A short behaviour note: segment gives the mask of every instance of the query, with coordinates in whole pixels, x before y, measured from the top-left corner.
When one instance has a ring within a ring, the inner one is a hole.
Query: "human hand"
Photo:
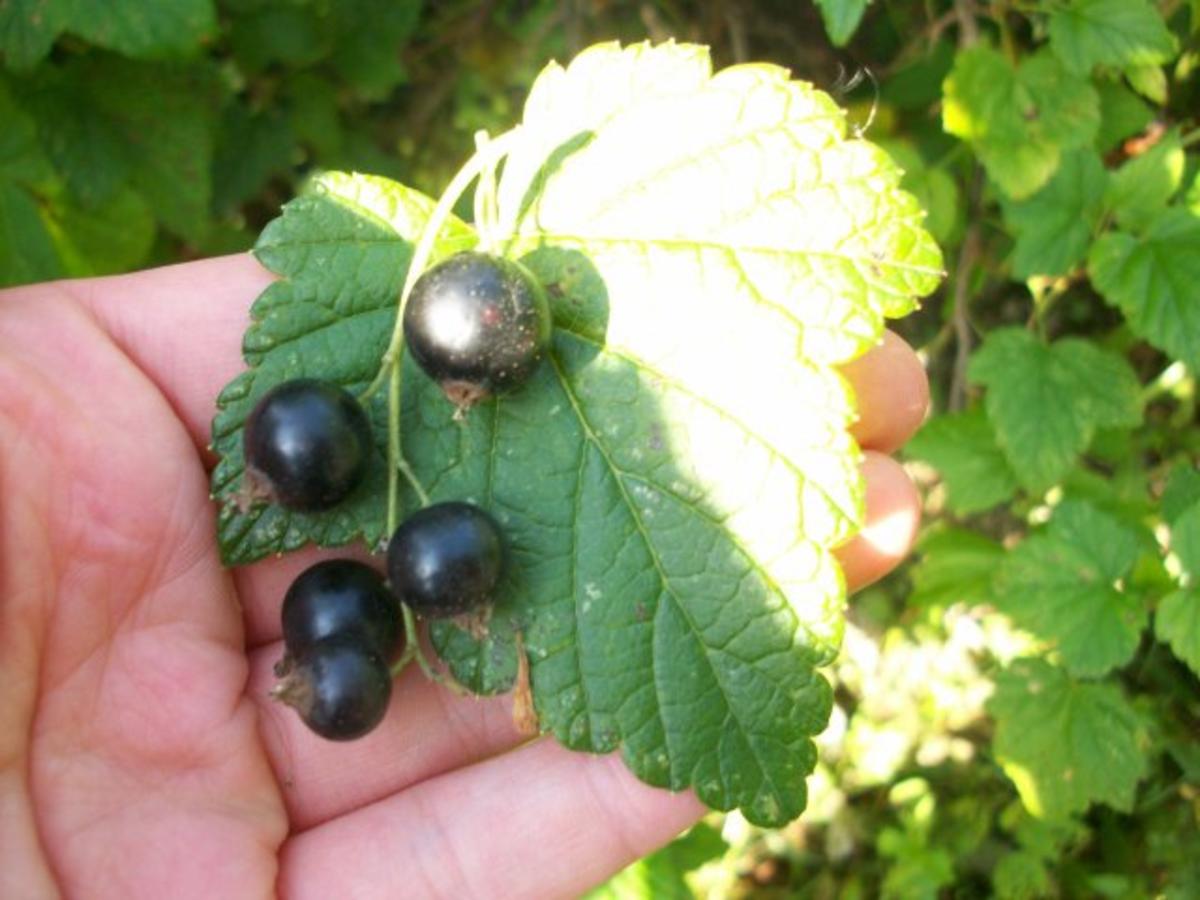
[[[272,664],[280,657],[278,610],[288,582],[318,558],[348,553],[310,550],[229,572],[221,567],[215,537],[215,509],[208,495],[208,432],[215,394],[243,365],[238,351],[249,304],[271,277],[250,257],[239,255],[119,277],[25,287],[0,294],[0,897],[243,898],[264,896],[553,897],[576,895],[689,826],[704,811],[694,797],[646,787],[617,758],[570,753],[548,740],[525,741],[512,721],[510,700],[455,697],[410,667],[400,676],[386,720],[371,736],[349,744],[331,744],[308,733],[292,711],[267,699]],[[919,426],[928,399],[924,373],[912,350],[891,334],[880,347],[844,370],[858,394],[862,416],[854,431],[867,451],[868,525],[840,554],[852,590],[890,571],[909,550],[919,513],[916,493],[900,467],[887,457]]]

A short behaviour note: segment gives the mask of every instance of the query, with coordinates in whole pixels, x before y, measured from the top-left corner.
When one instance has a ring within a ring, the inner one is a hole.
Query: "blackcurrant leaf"
[[[690,786],[713,808],[740,808],[754,823],[779,824],[799,815],[832,695],[817,667],[831,660],[840,639],[845,588],[832,552],[861,524],[859,453],[848,433],[854,402],[835,367],[877,343],[886,317],[905,314],[939,282],[942,261],[913,198],[898,188],[900,172],[881,150],[848,136],[843,114],[827,96],[772,66],[740,66],[713,76],[704,48],[668,44],[592,47],[566,68],[550,65],[535,83],[498,187],[496,239],[542,281],[556,327],[549,355],[518,392],[476,405],[460,422],[439,388],[405,356],[402,371],[400,441],[404,456],[433,499],[471,501],[490,511],[504,530],[510,552],[486,632],[442,622],[433,627],[435,645],[458,679],[481,694],[510,689],[525,652],[539,725],[571,748],[599,752],[619,749],[640,779],[677,790]],[[268,365],[357,385],[369,379],[386,342],[392,311],[420,216],[378,215],[389,196],[395,208],[418,209],[409,190],[380,181],[326,176],[320,195],[292,203],[260,241],[259,258],[289,279],[264,293],[247,345],[257,392],[282,377]],[[287,520],[295,540],[327,541],[322,528],[353,515],[334,537],[379,534],[383,496],[326,516]],[[229,528],[222,543],[242,560],[276,549],[268,538],[241,542]],[[235,439],[243,400],[231,397],[222,416],[228,441]],[[470,237],[456,222],[433,254],[442,257]],[[232,497],[236,466],[228,461],[218,495]],[[367,183],[376,199],[366,203],[355,193]],[[402,506],[411,510],[418,500],[405,489]]]
[[[296,377],[318,377],[356,392],[364,388],[376,372],[395,319],[397,294],[412,254],[412,244],[434,203],[427,197],[383,179],[329,174],[315,180],[307,193],[286,205],[282,216],[265,228],[254,251],[262,264],[282,277],[260,296],[251,311],[253,321],[244,338],[243,350],[250,367],[222,390],[213,427],[213,447],[221,457],[212,477],[213,493],[221,504],[218,528],[222,553],[227,564],[239,564],[315,542],[329,547],[361,539],[372,547],[384,538],[387,482],[386,463],[381,450],[369,468],[365,479],[345,504],[322,514],[291,512],[274,505],[255,505],[244,511],[236,500],[243,483],[242,425],[259,398],[273,386]],[[442,245],[449,252],[471,246],[475,238],[465,225],[452,220]],[[379,393],[368,406],[382,449],[386,430],[386,398]]]

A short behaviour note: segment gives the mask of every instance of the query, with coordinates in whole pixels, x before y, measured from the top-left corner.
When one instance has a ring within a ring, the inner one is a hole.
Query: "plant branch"
[[[955,0],[954,10],[959,26],[959,47],[971,46],[978,42],[979,32],[976,16],[977,10],[974,0]]]
[[[972,333],[968,310],[971,288],[971,276],[980,254],[981,233],[977,215],[982,191],[982,175],[973,165],[967,210],[968,224],[959,253],[955,272],[952,317],[955,339],[955,357],[948,400],[948,409],[953,412],[963,410],[966,404],[966,378],[972,347]]]

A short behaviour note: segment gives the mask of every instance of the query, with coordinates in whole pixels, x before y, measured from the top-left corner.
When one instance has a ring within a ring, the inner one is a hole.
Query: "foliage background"
[[[899,329],[926,358],[935,392],[935,414],[906,453],[927,501],[919,554],[902,571],[854,598],[844,651],[833,672],[838,699],[805,817],[781,832],[760,832],[735,815],[714,817],[596,891],[610,897],[1200,897],[1200,480],[1195,374],[1200,363],[1199,0],[653,0],[442,0],[176,0],[170,3],[0,0],[0,285],[111,272],[246,248],[307,176],[327,168],[382,173],[435,195],[472,148],[476,129],[501,130],[517,119],[527,85],[549,57],[564,59],[596,40],[677,39],[711,44],[717,62],[772,60],[840,97],[858,128],[901,162],[949,262],[946,286]]]

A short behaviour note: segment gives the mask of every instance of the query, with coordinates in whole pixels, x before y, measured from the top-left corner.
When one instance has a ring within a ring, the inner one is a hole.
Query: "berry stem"
[[[468,691],[451,676],[437,671],[427,657],[422,649],[415,616],[407,604],[401,603],[405,634],[405,647],[400,657],[392,667],[393,678],[397,675],[411,662],[415,659],[422,672],[428,680],[445,686],[458,695],[465,695]]]
[[[521,136],[521,127],[517,126],[493,140],[486,141],[455,175],[439,199],[428,219],[414,250],[399,298],[397,315],[389,344],[382,358],[380,370],[358,399],[365,404],[387,381],[390,370],[399,367],[403,344],[403,312],[414,285],[427,266],[435,244],[458,199],[472,182],[484,172],[495,167]]]
[[[425,507],[429,505],[429,497],[402,453],[400,425],[404,310],[416,282],[427,266],[437,241],[457,201],[475,179],[480,179],[475,200],[478,227],[482,228],[485,240],[494,241],[497,215],[495,188],[495,168],[521,136],[521,127],[517,126],[493,140],[477,136],[477,151],[453,177],[433,208],[417,241],[399,297],[393,332],[374,379],[358,397],[364,406],[384,385],[388,384],[388,491],[386,533],[392,535],[399,524],[399,477],[404,475]],[[464,690],[457,682],[434,669],[421,648],[415,618],[409,608],[401,603],[407,647],[391,671],[398,674],[414,657],[427,677],[460,693]]]
[[[499,162],[499,157],[489,157],[490,163],[480,172],[474,200],[475,226],[480,235],[479,249],[486,253],[493,253],[498,243],[498,216],[496,176],[496,167]],[[486,156],[491,139],[485,130],[480,130],[475,135],[477,153]]]
[[[429,495],[415,474],[411,466],[405,458],[401,456],[398,461],[397,465],[413,490],[417,494],[423,508],[429,506],[431,502]]]

